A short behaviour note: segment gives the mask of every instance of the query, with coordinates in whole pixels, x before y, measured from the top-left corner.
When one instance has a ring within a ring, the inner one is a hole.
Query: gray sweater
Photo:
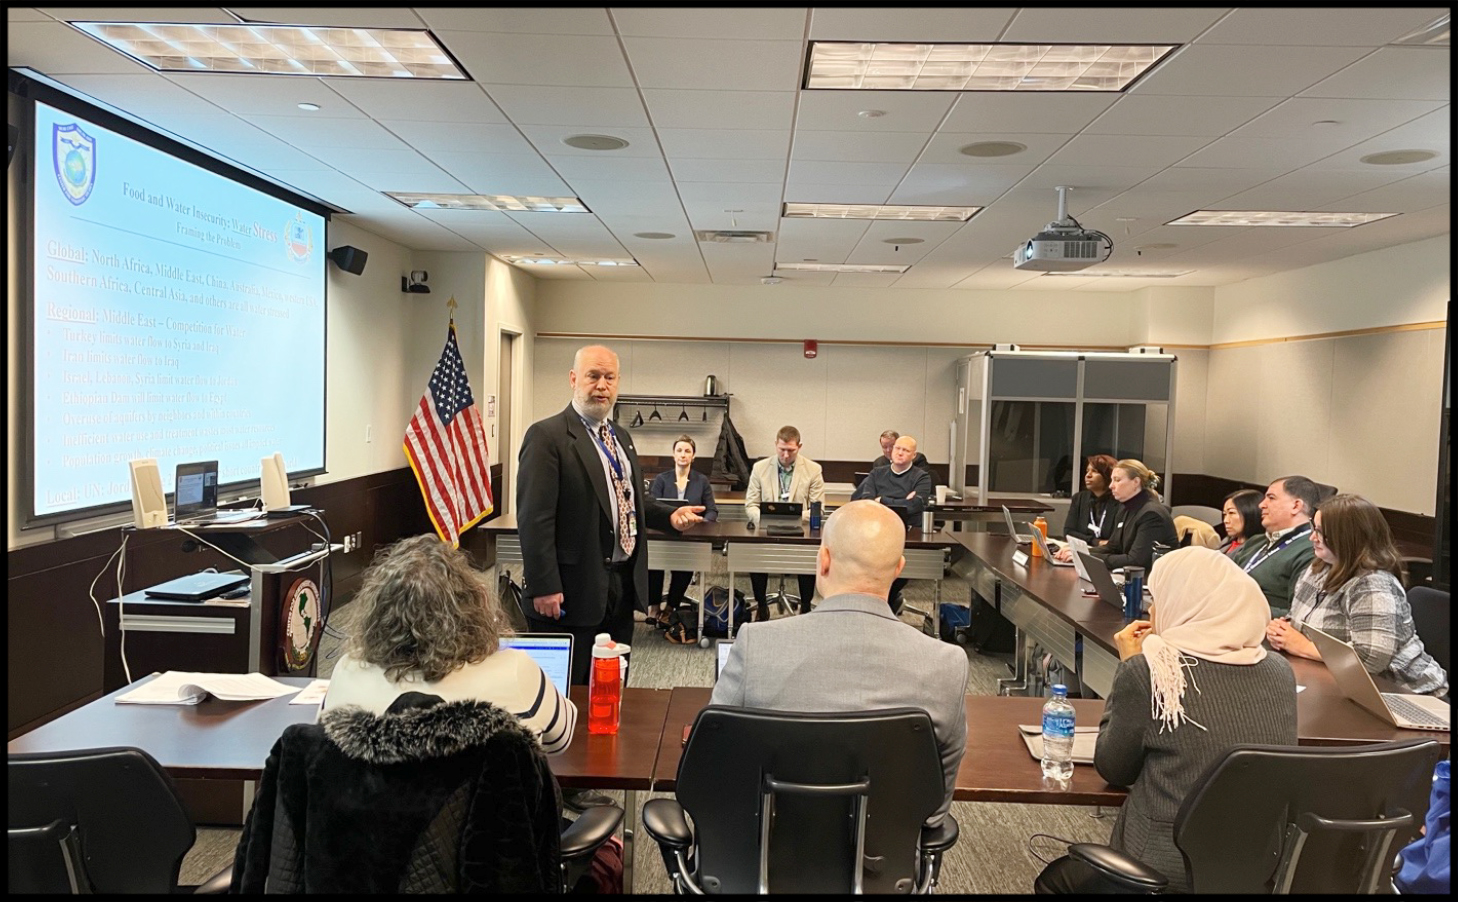
[[[911,517],[919,516],[925,510],[932,492],[931,479],[927,471],[913,465],[904,473],[897,475],[890,465],[876,467],[862,481],[853,494],[853,500],[874,499],[890,505],[907,508]],[[908,500],[907,495],[914,492],[915,496]]]
[[[1141,654],[1119,664],[1101,722],[1095,753],[1095,768],[1107,782],[1131,788],[1111,836],[1111,844],[1169,877],[1169,892],[1189,891],[1183,858],[1173,842],[1173,821],[1182,801],[1211,763],[1232,746],[1240,744],[1297,745],[1296,685],[1291,666],[1281,654],[1271,653],[1256,665],[1225,665],[1202,660],[1186,671],[1187,688],[1183,697],[1185,712],[1205,730],[1188,721],[1161,734],[1159,721],[1152,716],[1149,661]]]

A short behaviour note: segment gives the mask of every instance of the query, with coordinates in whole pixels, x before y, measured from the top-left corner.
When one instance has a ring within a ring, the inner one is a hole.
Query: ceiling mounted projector
[[[1083,228],[1067,211],[1066,192],[1072,189],[1067,186],[1058,186],[1058,218],[1013,252],[1014,268],[1042,272],[1066,272],[1077,271],[1107,260],[1112,252],[1112,241],[1104,232]]]

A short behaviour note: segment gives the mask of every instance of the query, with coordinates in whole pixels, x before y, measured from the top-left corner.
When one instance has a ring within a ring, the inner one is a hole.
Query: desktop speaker
[[[132,500],[135,527],[139,529],[146,529],[166,526],[168,522],[167,505],[160,478],[160,472],[156,459],[149,458],[130,461]]]
[[[368,254],[363,250],[356,247],[346,245],[337,247],[329,252],[328,256],[338,267],[346,272],[356,275],[362,274],[366,265]]]
[[[261,485],[260,494],[265,512],[290,506],[290,491],[288,486],[286,469],[281,452],[261,458]]]

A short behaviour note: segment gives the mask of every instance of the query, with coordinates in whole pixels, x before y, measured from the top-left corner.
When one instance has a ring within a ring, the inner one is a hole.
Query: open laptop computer
[[[213,523],[232,523],[256,517],[258,512],[254,510],[232,511],[219,511],[217,503],[218,479],[218,460],[181,463],[177,464],[174,487],[174,510],[173,523],[177,525],[191,524],[202,525]]]
[[[1048,564],[1059,567],[1074,567],[1073,561],[1060,561],[1054,557],[1054,551],[1062,546],[1051,540],[1045,539],[1040,530],[1033,528],[1031,536]]]
[[[1030,545],[1032,540],[1030,534],[1019,532],[1016,524],[1012,517],[1009,509],[1006,505],[1002,505],[1001,508],[1008,533],[1019,545]]]
[[[225,592],[242,587],[250,582],[251,577],[243,573],[221,573],[205,571],[171,580],[144,590],[145,597],[166,600],[196,602],[216,597]]]
[[[805,504],[799,502],[765,501],[760,504],[760,520],[764,526],[767,535],[804,535],[802,516]]]
[[[1084,540],[1076,536],[1066,535],[1065,542],[1073,550],[1072,563],[1080,579],[1091,584],[1092,581],[1087,572],[1079,553],[1089,554],[1089,544]]]
[[[1088,577],[1100,599],[1122,611],[1124,600],[1122,589],[1115,581],[1112,573],[1102,559],[1090,554],[1075,551],[1075,555],[1080,558]],[[1141,604],[1141,614],[1147,614],[1151,599],[1146,585]]]
[[[574,637],[570,634],[522,634],[501,638],[500,647],[521,650],[534,660],[563,696],[567,696],[569,691]]]
[[[1340,691],[1350,700],[1391,725],[1403,729],[1445,731],[1450,730],[1450,705],[1435,698],[1416,694],[1380,692],[1352,646],[1315,627],[1307,625],[1300,628],[1314,643]]]

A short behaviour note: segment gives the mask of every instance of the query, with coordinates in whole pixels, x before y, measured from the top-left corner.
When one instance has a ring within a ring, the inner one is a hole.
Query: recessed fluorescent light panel
[[[628,259],[611,260],[607,259],[573,259],[556,257],[507,255],[503,257],[508,263],[519,265],[559,266],[586,266],[619,267],[640,266],[636,260]]]
[[[785,203],[782,215],[787,218],[821,218],[936,221],[952,221],[965,222],[980,211],[982,207],[926,206],[911,206],[860,204]]]
[[[909,265],[868,265],[846,264],[798,263],[776,263],[774,268],[778,271],[808,271],[812,272],[897,274],[904,273],[909,269]]]
[[[956,91],[1064,91],[1119,92],[1171,53],[1179,45],[1036,44],[1002,43],[878,43],[813,41],[804,83],[806,89]]]
[[[164,71],[281,75],[445,79],[467,79],[466,75],[427,30],[351,28],[249,24],[188,24],[73,21],[71,25],[118,51],[154,69]]]
[[[1088,270],[1065,272],[1044,272],[1042,277],[1076,277],[1139,278],[1174,278],[1190,274],[1194,270],[1176,271],[1143,271],[1121,270],[1108,270],[1100,268],[1096,271]]]
[[[478,195],[383,192],[388,196],[409,207],[417,209],[480,210],[508,212],[588,213],[589,211],[577,197],[511,196],[501,195]]]
[[[1267,211],[1238,211],[1200,210],[1169,222],[1165,225],[1225,226],[1339,227],[1350,228],[1398,215],[1394,213],[1295,212]]]

